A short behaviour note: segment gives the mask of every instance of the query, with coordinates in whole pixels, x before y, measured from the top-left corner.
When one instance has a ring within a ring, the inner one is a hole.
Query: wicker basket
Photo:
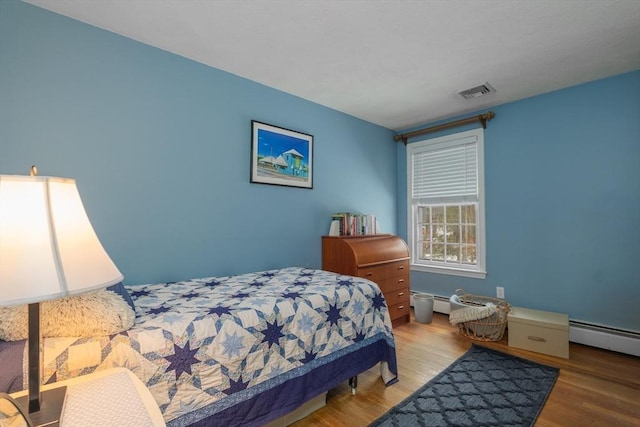
[[[496,313],[488,317],[482,319],[463,322],[458,324],[459,330],[461,334],[473,340],[486,341],[498,341],[502,339],[507,322],[507,316],[510,311],[510,306],[506,300],[497,298],[468,294],[462,289],[457,289],[456,294],[460,303],[467,306],[484,306],[490,303],[494,304],[497,309]]]

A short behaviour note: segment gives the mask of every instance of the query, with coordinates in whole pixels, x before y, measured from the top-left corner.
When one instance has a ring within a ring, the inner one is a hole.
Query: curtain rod
[[[393,139],[397,142],[402,141],[406,145],[409,138],[454,127],[460,126],[476,122],[481,122],[483,129],[486,129],[487,121],[495,117],[495,113],[490,111],[486,113],[476,116],[438,125],[431,127],[418,130],[404,134],[395,135]]]

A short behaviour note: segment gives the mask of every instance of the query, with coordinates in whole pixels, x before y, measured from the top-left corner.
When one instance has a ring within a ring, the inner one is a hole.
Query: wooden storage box
[[[514,347],[537,352],[565,358],[569,358],[569,320],[567,314],[556,313],[517,307],[511,307],[511,311],[508,315],[508,345]]]

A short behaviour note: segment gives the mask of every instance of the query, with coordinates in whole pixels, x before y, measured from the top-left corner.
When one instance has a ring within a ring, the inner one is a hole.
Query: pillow
[[[135,313],[122,297],[105,289],[84,294],[47,301],[40,303],[41,307],[40,330],[43,337],[75,337],[104,336],[120,333],[132,327],[135,319]],[[26,339],[28,335],[28,316],[27,305],[9,307],[0,307],[0,339],[7,341],[13,341]]]
[[[134,312],[135,312],[135,306],[133,301],[130,295],[127,290],[122,283],[122,282],[119,283],[111,286],[105,289],[112,291],[124,299]]]

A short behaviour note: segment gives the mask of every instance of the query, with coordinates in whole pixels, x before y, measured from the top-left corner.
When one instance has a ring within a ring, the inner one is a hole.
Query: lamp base
[[[65,401],[66,393],[66,385],[41,392],[40,405],[40,410],[35,412],[28,413],[28,415],[34,427],[43,426],[48,426],[55,427],[59,425]],[[29,396],[27,395],[15,399],[22,408],[24,408],[24,413],[27,414],[27,409],[29,408]]]

